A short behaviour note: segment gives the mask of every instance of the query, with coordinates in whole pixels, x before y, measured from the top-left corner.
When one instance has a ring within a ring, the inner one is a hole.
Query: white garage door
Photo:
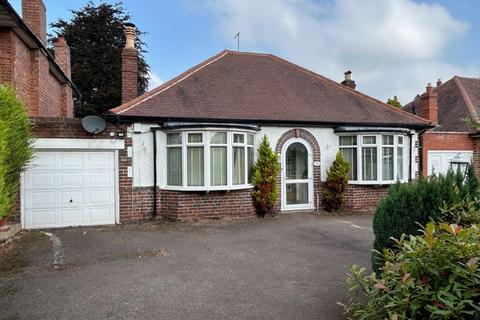
[[[432,175],[433,173],[438,174],[446,174],[450,166],[450,161],[454,158],[459,156],[463,159],[471,162],[473,154],[473,151],[428,151],[427,164],[428,171],[428,175]]]
[[[43,151],[37,152],[30,168],[24,173],[23,190],[23,211],[24,227],[28,229],[110,224],[115,224],[115,153],[111,151],[99,151],[81,152],[75,151],[59,152]]]

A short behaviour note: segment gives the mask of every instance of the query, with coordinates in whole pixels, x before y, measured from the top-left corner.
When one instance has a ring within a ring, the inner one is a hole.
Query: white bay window
[[[406,176],[404,169],[406,166],[404,164],[405,159],[404,154],[404,135],[394,134],[359,134],[357,135],[341,135],[339,143],[340,152],[344,158],[350,165],[349,179],[350,183],[382,184],[387,183],[393,183],[398,180],[403,181]]]
[[[255,138],[253,132],[247,131],[213,129],[211,130],[167,132],[167,188],[190,190],[225,190],[251,187],[252,169],[254,162],[254,146]]]

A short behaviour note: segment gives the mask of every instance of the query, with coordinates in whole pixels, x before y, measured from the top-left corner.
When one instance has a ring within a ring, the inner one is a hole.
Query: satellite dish
[[[100,117],[91,115],[93,116],[87,116],[82,119],[82,126],[84,129],[86,131],[93,134],[98,134],[104,131],[106,127],[106,123],[105,120]]]

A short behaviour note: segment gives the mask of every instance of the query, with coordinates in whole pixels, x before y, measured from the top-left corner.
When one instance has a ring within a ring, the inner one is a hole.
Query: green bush
[[[343,203],[343,196],[348,184],[348,173],[350,169],[349,163],[343,158],[341,153],[338,152],[334,161],[331,167],[327,172],[327,179],[324,187],[323,198],[323,205],[326,210],[330,212],[336,211],[340,208]]]
[[[348,319],[367,319],[371,320],[390,319],[480,319],[480,230],[476,224],[467,228],[455,225],[428,223],[421,236],[402,236],[396,243],[396,250],[384,249],[384,255],[385,262],[380,278],[374,273],[365,277],[365,269],[354,266],[347,280],[351,297],[349,302],[344,306]]]
[[[19,178],[21,173],[33,155],[33,150],[31,144],[32,135],[31,125],[23,104],[17,97],[13,88],[6,86],[0,85],[0,219],[6,217],[9,213],[19,187]]]
[[[381,200],[377,208],[373,221],[373,229],[375,237],[374,245],[374,249],[381,252],[385,248],[391,248],[395,245],[391,238],[398,238],[403,234],[418,234],[419,225],[424,226],[431,220],[437,221],[441,220],[442,214],[442,208],[448,207],[461,202],[465,199],[474,199],[478,194],[478,182],[471,166],[465,180],[464,174],[458,171],[456,173],[451,170],[444,176],[443,175],[424,178],[412,183],[404,184],[397,183],[391,187],[387,196]],[[374,253],[372,255],[372,265],[375,271],[383,264],[382,257]]]
[[[252,180],[254,187],[252,194],[253,201],[258,215],[262,216],[273,209],[278,198],[279,192],[277,184],[277,177],[281,169],[279,159],[278,153],[274,152],[270,146],[267,136],[265,135],[263,138],[258,150],[259,154],[259,157],[253,168],[253,175]]]

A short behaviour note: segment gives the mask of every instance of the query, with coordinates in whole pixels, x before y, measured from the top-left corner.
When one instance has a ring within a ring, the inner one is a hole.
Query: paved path
[[[78,228],[28,233],[15,243],[14,249],[0,258],[0,318],[8,319],[342,319],[342,310],[335,302],[345,300],[345,275],[351,264],[370,265],[370,251],[372,240],[371,215],[345,215],[335,216],[291,213],[275,218],[234,222],[222,221],[194,224],[167,223],[91,228]]]

